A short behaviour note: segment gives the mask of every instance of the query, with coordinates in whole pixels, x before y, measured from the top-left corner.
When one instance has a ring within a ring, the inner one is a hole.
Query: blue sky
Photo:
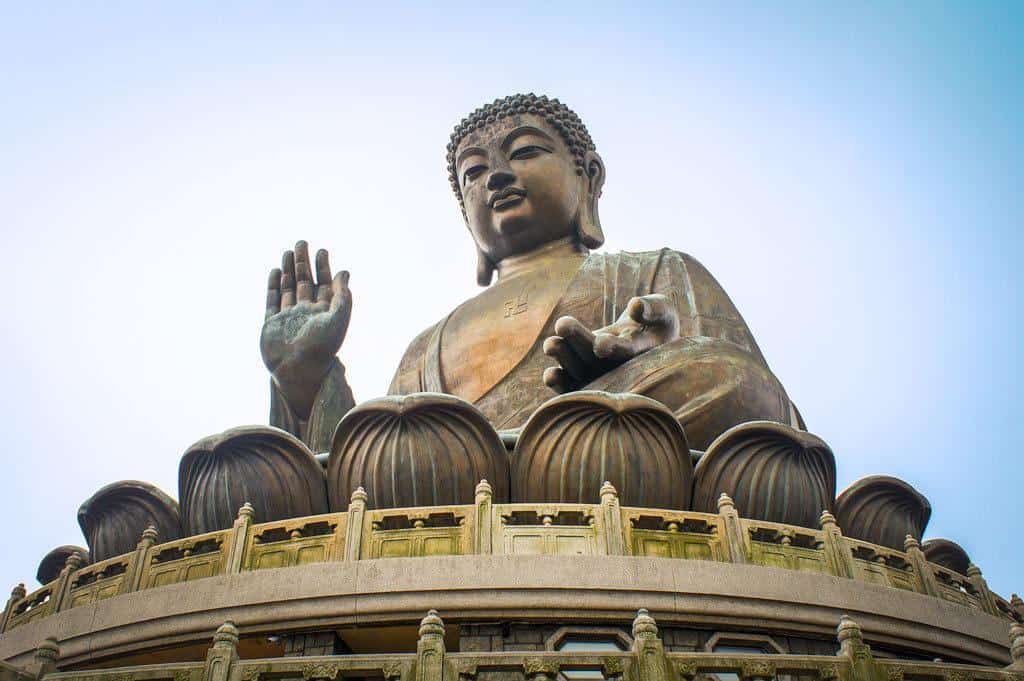
[[[935,510],[926,536],[946,536],[964,545],[1000,595],[1024,589],[1019,525],[1024,429],[1021,424],[1022,239],[1024,18],[1016,3],[852,3],[846,6],[794,3],[456,5],[351,7],[329,3],[20,4],[0,4],[0,211],[8,292],[0,322],[5,488],[0,507],[18,551],[0,563],[0,588],[31,580],[39,557],[55,545],[82,542],[74,517],[79,504],[107,481],[128,478],[151,480],[176,496],[176,464],[189,443],[230,426],[267,421],[267,376],[257,351],[266,272],[299,237],[331,250],[334,265],[351,269],[356,308],[342,357],[359,400],[383,394],[408,340],[475,292],[473,247],[447,185],[443,150],[453,124],[480,103],[520,90],[556,95],[582,115],[609,169],[601,210],[609,251],[676,247],[702,260],[728,291],[809,424],[836,452],[840,489],[863,475],[886,472],[908,480],[930,499]]]

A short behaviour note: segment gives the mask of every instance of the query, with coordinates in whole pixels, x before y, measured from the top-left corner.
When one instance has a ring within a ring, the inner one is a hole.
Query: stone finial
[[[1010,639],[1011,657],[1012,661],[1011,668],[1018,669],[1024,669],[1024,625],[1014,623],[1010,628]]]
[[[863,643],[863,634],[860,626],[847,615],[841,615],[840,623],[837,628],[837,637],[841,647],[845,647],[849,644]]]
[[[55,637],[47,637],[37,648],[34,655],[36,664],[42,667],[48,665],[53,666],[59,658],[60,652],[59,643]]]
[[[238,510],[237,517],[239,519],[245,519],[252,521],[255,515],[255,510],[253,505],[249,502],[245,502]]]
[[[648,609],[642,608],[638,610],[632,625],[632,630],[634,638],[655,638],[658,634],[658,630],[656,622],[650,615]]]
[[[78,570],[82,565],[83,561],[82,556],[76,552],[70,553],[65,561],[64,570],[71,572]]]
[[[359,485],[352,493],[350,500],[350,504],[354,504],[358,502],[365,504],[368,500],[368,495],[363,487]]]
[[[835,517],[829,510],[826,509],[822,511],[820,516],[819,523],[821,528],[825,530],[827,526],[832,526],[837,525],[837,521]]]
[[[431,637],[440,638],[444,636],[445,632],[445,627],[442,619],[436,609],[431,609],[421,621],[418,634],[420,638],[426,638]]]
[[[15,600],[19,600],[25,598],[27,593],[26,588],[24,583],[18,583],[12,590],[11,594],[11,598]]]
[[[599,492],[602,502],[607,500],[611,502],[611,498],[617,498],[618,494],[616,488],[608,481],[604,481]]]
[[[909,534],[906,534],[904,541],[904,551],[909,551],[913,549],[920,549],[921,547],[920,542],[916,538]]]
[[[982,576],[982,572],[980,568],[972,563],[968,565],[966,573],[965,573],[968,578],[974,578]]]
[[[720,495],[717,501],[717,506],[720,513],[726,508],[735,509],[735,505],[731,497],[727,494],[723,492]]]
[[[1010,605],[1015,608],[1020,607],[1024,607],[1024,602],[1018,594],[1014,593],[1011,594]]]
[[[493,489],[486,479],[482,479],[477,485],[475,489],[475,496],[479,501],[482,497],[493,498]]]
[[[159,535],[157,529],[154,525],[150,524],[144,530],[141,535],[141,541],[148,541],[154,544]]]
[[[221,625],[217,630],[213,638],[213,643],[215,647],[233,647],[237,646],[239,638],[239,632],[234,622],[228,620]]]

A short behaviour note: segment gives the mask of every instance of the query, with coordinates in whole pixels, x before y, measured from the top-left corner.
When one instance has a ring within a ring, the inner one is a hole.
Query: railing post
[[[417,656],[414,675],[414,681],[440,681],[444,678],[445,650],[444,638],[445,628],[442,620],[436,610],[431,609],[421,622],[419,629],[419,638],[417,644]]]
[[[919,541],[911,535],[907,533],[904,543],[904,549],[907,554],[914,569],[917,573],[921,584],[925,594],[935,597],[939,597],[940,593],[934,572],[922,550]]]
[[[1015,622],[1010,628],[1010,637],[1011,663],[1008,669],[1024,671],[1024,626]]]
[[[855,575],[852,551],[844,540],[841,530],[838,525],[835,517],[829,510],[823,510],[820,519],[820,526],[824,534],[824,549],[827,561],[836,576],[853,579]]]
[[[1000,616],[1000,612],[996,604],[995,599],[992,593],[989,589],[980,568],[972,563],[968,566],[966,574],[968,580],[978,593],[984,610],[990,614]]]
[[[24,583],[19,583],[13,588],[9,599],[5,607],[0,625],[0,633],[6,631],[10,621],[14,614],[15,609],[18,603],[25,598],[27,593]]]
[[[723,519],[727,541],[727,546],[732,563],[747,563],[747,538],[738,513],[732,500],[724,491],[720,496],[717,503],[720,515]]]
[[[360,557],[365,513],[368,496],[362,487],[358,487],[352,494],[348,511],[348,519],[345,550],[345,561],[357,561]]]
[[[34,654],[33,662],[28,666],[28,671],[35,675],[36,679],[41,679],[46,675],[57,671],[57,664],[60,654],[60,649],[57,639],[53,637],[47,637],[37,648]]]
[[[621,509],[616,489],[609,481],[605,481],[600,488],[600,503],[604,530],[606,537],[606,547],[608,555],[627,555],[625,540],[623,530]]]
[[[837,635],[840,646],[839,655],[849,659],[852,667],[852,681],[874,681],[874,660],[869,645],[864,642],[862,630],[855,622],[846,615],[843,615],[837,628]]]
[[[493,490],[487,480],[483,478],[475,488],[474,554],[493,554],[492,504],[493,500]]]
[[[231,676],[232,666],[238,662],[239,658],[237,648],[239,637],[238,629],[232,621],[227,621],[219,627],[213,638],[213,643],[207,654],[204,666],[203,675],[204,681],[227,681]]]
[[[636,657],[637,673],[635,677],[644,681],[669,681],[671,677],[668,662],[662,642],[658,637],[658,629],[655,621],[646,609],[640,609],[633,622],[632,631],[634,639],[633,644],[633,651]]]
[[[1011,608],[1020,618],[1024,619],[1024,602],[1018,594],[1014,593],[1011,597],[1009,604]]]
[[[72,552],[67,558],[65,564],[60,573],[52,597],[54,599],[53,608],[53,612],[61,612],[68,604],[68,595],[72,587],[74,574],[81,566],[83,561],[81,556],[76,552]]]
[[[124,591],[133,592],[141,589],[143,577],[149,556],[149,551],[156,543],[158,536],[158,532],[155,526],[149,525],[143,532],[135,550],[130,567],[130,574],[126,576]]]
[[[254,508],[249,502],[245,502],[239,509],[229,535],[229,544],[226,559],[225,574],[236,574],[240,573],[245,562],[245,555],[250,529],[253,523],[255,513]]]

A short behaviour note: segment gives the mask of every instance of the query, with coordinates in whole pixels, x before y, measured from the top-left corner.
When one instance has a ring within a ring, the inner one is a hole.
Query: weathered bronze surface
[[[346,511],[353,491],[360,487],[366,491],[368,508],[385,508],[472,503],[476,484],[484,478],[490,482],[496,501],[508,501],[508,456],[498,434],[483,415],[467,401],[447,395],[424,393],[405,396],[393,396],[368,401],[351,410],[338,425],[331,448],[327,474],[330,505],[333,511]]]
[[[323,468],[304,444],[288,432],[264,426],[247,426],[232,429],[203,439],[191,446],[184,455],[179,466],[179,494],[183,527],[189,536],[231,527],[239,508],[245,503],[251,503],[255,511],[255,521],[262,522],[326,513],[328,508]]]
[[[68,557],[73,554],[77,554],[81,560],[80,566],[87,566],[91,563],[89,551],[83,547],[71,545],[63,545],[55,548],[45,555],[39,564],[36,575],[37,581],[41,584],[47,584],[55,580],[64,567]]]
[[[605,239],[597,212],[606,172],[585,125],[558,100],[518,94],[478,109],[456,128],[448,149],[450,179],[478,252],[477,279],[486,289],[414,339],[400,362],[389,393],[442,392],[473,402],[497,429],[516,428],[553,395],[583,388],[642,394],[664,403],[682,424],[692,447],[703,449],[729,427],[750,420],[766,420],[802,425],[783,387],[769,369],[748,327],[720,285],[693,257],[668,249],[643,253],[593,254]],[[325,250],[318,253],[312,265],[306,243],[300,241],[271,275],[261,350],[273,377],[272,422],[303,438],[316,451],[323,450],[327,431],[354,403],[334,356],[347,331],[352,299],[345,271],[332,277]]]
[[[607,480],[617,489],[623,504],[629,506],[645,505],[665,509],[689,509],[692,480],[692,463],[684,432],[670,410],[659,402],[639,395],[582,391],[555,397],[535,412],[526,423],[516,445],[512,466],[512,501],[517,502],[592,503],[599,498],[602,483]]]
[[[928,561],[950,569],[962,575],[966,575],[971,562],[968,554],[958,543],[942,538],[933,538],[922,543],[921,547]]]
[[[920,541],[931,514],[931,505],[925,497],[908,483],[890,476],[868,476],[857,481],[841,493],[836,501],[836,517],[845,534],[862,540],[896,549],[902,549],[907,534]]]
[[[87,540],[92,561],[97,563],[133,550],[148,526],[155,527],[160,541],[171,541],[182,536],[178,503],[157,487],[142,481],[127,480],[112,483],[102,488],[80,506],[78,513],[78,521]]]
[[[750,422],[733,427],[715,440],[696,465],[693,510],[713,512],[722,493],[728,494],[745,517],[813,528],[823,511],[831,511],[835,501],[836,481],[834,456],[826,443],[814,435],[775,422]]]

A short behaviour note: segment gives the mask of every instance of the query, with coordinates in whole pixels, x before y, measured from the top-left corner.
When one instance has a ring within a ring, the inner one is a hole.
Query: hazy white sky
[[[931,499],[935,511],[926,536],[946,536],[963,544],[1001,595],[1022,589],[1019,530],[1022,446],[1021,290],[1022,158],[1022,21],[1019,11],[926,3],[838,10],[796,2],[774,11],[741,4],[720,7],[551,5],[346,8],[322,3],[197,5],[147,3],[143,6],[0,6],[0,211],[8,293],[0,322],[3,491],[0,516],[8,518],[10,552],[0,562],[0,588],[32,580],[39,557],[58,544],[83,542],[74,517],[79,504],[105,483],[126,478],[150,480],[177,497],[177,462],[189,443],[230,426],[267,422],[267,379],[258,351],[266,273],[299,237],[331,251],[333,265],[352,271],[354,315],[342,355],[358,400],[384,394],[401,353],[415,335],[476,291],[473,248],[445,179],[444,149],[453,124],[482,102],[521,90],[558,96],[582,115],[609,170],[601,209],[608,250],[674,247],[701,259],[729,292],[808,423],[836,452],[840,489],[864,474],[885,473],[905,478]]]

